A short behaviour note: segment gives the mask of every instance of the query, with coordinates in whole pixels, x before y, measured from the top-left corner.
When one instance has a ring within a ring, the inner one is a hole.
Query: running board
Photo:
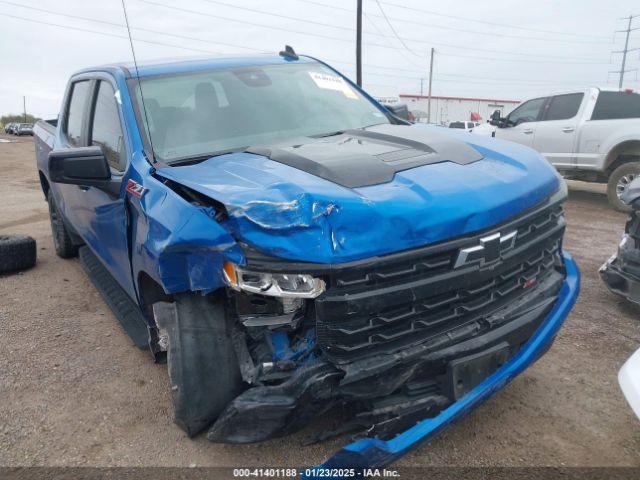
[[[85,271],[94,285],[114,314],[127,334],[128,334],[138,348],[145,350],[149,350],[149,336],[147,323],[140,309],[131,299],[93,253],[88,246],[84,246],[79,249],[79,259]]]

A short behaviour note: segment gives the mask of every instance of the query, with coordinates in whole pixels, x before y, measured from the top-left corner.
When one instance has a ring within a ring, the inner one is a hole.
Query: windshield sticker
[[[116,91],[114,94],[114,96],[118,104],[121,105],[122,103],[121,99],[120,92],[121,91],[117,90]]]
[[[342,77],[315,72],[308,72],[318,88],[339,91],[343,93],[347,98],[351,99],[358,100],[358,97],[354,90],[346,83]]]

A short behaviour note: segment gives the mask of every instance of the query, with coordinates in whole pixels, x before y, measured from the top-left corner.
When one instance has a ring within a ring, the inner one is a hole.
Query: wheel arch
[[[144,271],[140,271],[136,277],[140,308],[147,317],[148,321],[152,322],[151,306],[157,302],[164,301],[169,302],[173,300],[172,295],[166,293],[162,285],[155,280],[151,275]]]
[[[640,160],[640,139],[632,139],[630,140],[626,140],[619,143],[609,150],[605,162],[607,178],[617,167],[628,162]]]

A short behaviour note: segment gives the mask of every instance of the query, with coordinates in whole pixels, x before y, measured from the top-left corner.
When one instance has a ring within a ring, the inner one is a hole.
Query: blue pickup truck
[[[58,120],[35,125],[37,168],[49,209],[56,253],[62,258],[77,257],[137,347],[148,348],[157,362],[167,362],[176,423],[192,436],[205,430],[213,442],[246,443],[288,434],[334,408],[341,407],[345,420],[318,435],[317,440],[351,431],[362,437],[334,454],[325,465],[373,466],[387,464],[480,404],[548,350],[579,292],[579,272],[570,255],[563,251],[565,183],[536,151],[513,143],[405,122],[324,62],[287,51],[278,55],[101,66],[81,71],[71,76]]]

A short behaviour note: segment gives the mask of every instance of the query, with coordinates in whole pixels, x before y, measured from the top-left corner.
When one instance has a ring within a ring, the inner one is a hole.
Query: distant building
[[[514,100],[504,100],[483,98],[448,97],[444,96],[431,96],[431,123],[443,124],[445,125],[452,121],[477,120],[471,116],[479,115],[481,122],[486,122],[494,111],[499,109],[501,116],[505,116],[513,110],[519,105],[520,101]],[[419,95],[400,94],[400,99],[407,104],[408,108],[418,119],[418,121],[426,122],[427,112],[427,97]]]

